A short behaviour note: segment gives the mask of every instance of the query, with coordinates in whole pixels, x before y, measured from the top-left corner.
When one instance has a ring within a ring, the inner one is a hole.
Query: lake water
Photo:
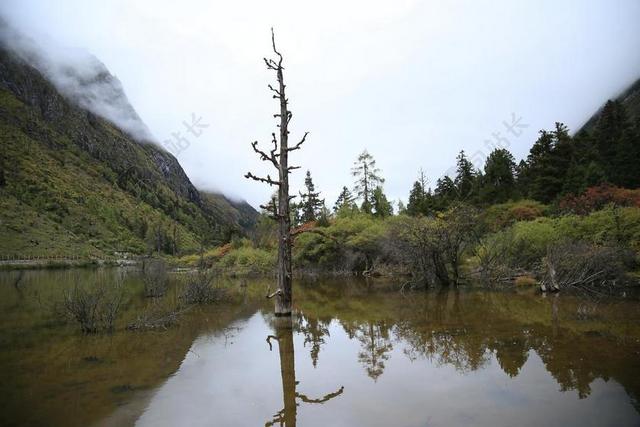
[[[164,331],[134,332],[124,328],[151,300],[144,298],[139,272],[121,270],[26,271],[18,282],[18,272],[0,272],[0,425],[89,426],[385,426],[640,426],[640,302],[631,296],[596,300],[567,295],[540,296],[531,289],[505,292],[469,289],[401,293],[390,282],[335,279],[297,282],[294,289],[295,314],[289,322],[272,317],[272,303],[263,298],[269,280],[238,280],[223,283],[230,289],[228,302],[193,308],[183,315],[179,324]],[[126,293],[124,308],[113,334],[82,335],[77,326],[62,321],[55,313],[64,289],[78,282],[89,283],[122,277]],[[165,300],[178,299],[176,290],[171,288]]]

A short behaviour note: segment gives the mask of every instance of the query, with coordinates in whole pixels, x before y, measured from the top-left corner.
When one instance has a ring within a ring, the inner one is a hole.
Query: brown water
[[[271,304],[263,300],[266,281],[229,282],[231,298],[227,303],[196,308],[185,314],[179,325],[162,332],[133,332],[123,329],[149,301],[142,298],[142,285],[136,271],[102,270],[28,272],[15,287],[16,272],[0,272],[0,425],[97,426],[139,425],[144,426],[466,426],[640,426],[640,302],[630,297],[595,301],[567,295],[543,297],[531,291],[495,292],[468,289],[400,294],[391,283],[339,280],[298,283],[294,289],[296,314],[290,324],[271,317]],[[114,335],[83,336],[75,326],[60,321],[52,312],[64,289],[77,281],[106,280],[124,275],[126,306]],[[178,292],[171,290],[165,299],[175,299]]]

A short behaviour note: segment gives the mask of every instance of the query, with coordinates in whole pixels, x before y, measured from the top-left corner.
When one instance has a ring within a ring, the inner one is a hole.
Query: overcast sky
[[[405,199],[419,168],[423,167],[432,183],[454,165],[456,153],[463,148],[477,163],[488,153],[487,144],[507,146],[518,159],[525,156],[539,129],[549,129],[559,120],[575,130],[608,98],[614,96],[640,76],[640,1],[456,1],[446,2],[402,0],[384,1],[179,1],[55,1],[3,0],[0,9],[7,20],[36,39],[85,49],[99,58],[121,81],[130,100],[159,143],[173,139],[172,132],[180,132],[191,144],[176,156],[197,187],[219,190],[257,205],[268,199],[271,189],[242,177],[246,171],[267,171],[249,147],[253,139],[269,145],[277,105],[266,87],[274,76],[263,66],[262,57],[270,54],[270,26],[275,27],[277,44],[285,57],[285,76],[293,116],[291,137],[294,141],[306,130],[311,132],[303,150],[294,152],[292,162],[304,168],[291,176],[294,190],[301,187],[307,167],[331,207],[342,185],[351,186],[350,166],[364,147],[375,157],[386,179],[385,189],[390,199]],[[193,115],[207,126],[198,138],[185,132],[183,121],[190,123]]]

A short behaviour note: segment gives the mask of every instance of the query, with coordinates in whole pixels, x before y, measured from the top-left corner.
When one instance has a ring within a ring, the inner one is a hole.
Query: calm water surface
[[[16,287],[17,272],[0,272],[0,425],[89,426],[382,426],[639,426],[640,422],[640,304],[636,298],[612,298],[595,301],[567,295],[543,297],[531,291],[501,292],[468,289],[402,293],[389,283],[339,280],[299,282],[294,289],[296,314],[290,323],[271,316],[271,304],[263,300],[266,280],[227,282],[231,295],[225,304],[194,308],[183,316],[180,324],[166,331],[132,332],[124,328],[151,301],[144,298],[138,272],[118,270],[27,271]],[[125,304],[116,333],[86,336],[54,314],[64,289],[76,283],[108,280],[123,276],[126,291]],[[177,299],[177,290],[171,289],[165,300]]]

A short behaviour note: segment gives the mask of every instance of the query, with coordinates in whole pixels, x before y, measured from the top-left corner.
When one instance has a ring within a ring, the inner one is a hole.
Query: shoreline
[[[83,268],[110,266],[131,266],[140,264],[138,260],[126,259],[100,259],[80,258],[76,259],[66,258],[51,258],[49,259],[28,259],[0,260],[0,271],[24,270],[33,269],[39,269],[43,270],[52,269]]]

